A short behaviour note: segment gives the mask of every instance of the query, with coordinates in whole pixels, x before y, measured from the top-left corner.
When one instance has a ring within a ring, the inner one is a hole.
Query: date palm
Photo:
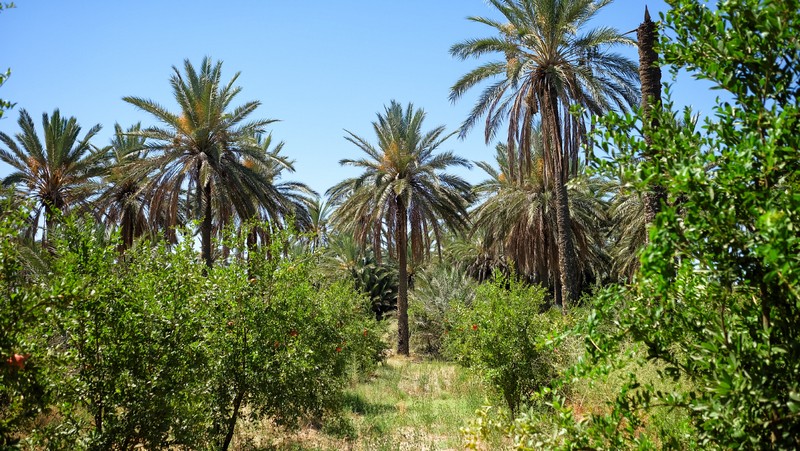
[[[579,149],[586,136],[586,116],[569,114],[573,107],[580,106],[590,114],[600,114],[614,108],[624,110],[637,103],[637,69],[635,63],[624,57],[606,50],[609,46],[633,43],[611,28],[601,27],[580,31],[610,0],[489,0],[490,4],[500,12],[505,21],[473,16],[470,20],[490,26],[497,34],[493,37],[466,40],[451,47],[451,55],[463,59],[498,53],[503,59],[482,64],[459,79],[451,89],[450,100],[456,101],[472,88],[487,81],[493,80],[483,91],[461,129],[462,137],[485,116],[485,138],[488,145],[503,125],[507,124],[507,158],[509,162],[508,178],[524,181],[533,169],[533,158],[530,152],[534,116],[538,116],[542,125],[544,148],[544,182],[553,187],[552,192],[555,198],[559,277],[565,292],[563,299],[574,300],[577,296],[577,271],[566,181],[578,170]]]
[[[67,213],[76,207],[85,206],[89,198],[94,192],[91,182],[101,171],[101,163],[104,156],[102,152],[95,152],[89,141],[102,129],[99,124],[92,127],[80,138],[81,128],[74,117],[63,117],[57,108],[50,117],[47,113],[42,114],[43,141],[38,134],[32,119],[27,111],[22,109],[18,121],[21,131],[13,138],[5,133],[0,132],[0,141],[5,148],[0,148],[0,160],[11,166],[15,170],[1,181],[4,186],[14,185],[21,196],[33,200],[34,204],[31,224],[36,228],[43,213],[45,224],[43,242],[53,230],[56,210]]]
[[[552,288],[556,299],[561,291],[561,283],[558,271],[557,224],[555,197],[550,186],[544,183],[542,146],[540,137],[533,142],[538,144],[532,152],[532,171],[525,181],[511,180],[508,176],[507,152],[504,145],[497,145],[497,168],[485,162],[477,163],[491,178],[475,186],[475,191],[484,200],[472,213],[476,234],[495,260],[512,262],[517,272],[532,281]],[[606,219],[604,202],[605,188],[599,179],[582,175],[572,179],[568,185],[570,205],[572,233],[575,238],[575,257],[579,276],[596,278],[606,273],[608,264],[604,249],[603,226]]]
[[[174,66],[170,81],[175,99],[180,108],[178,113],[171,112],[155,101],[138,97],[125,97],[124,100],[154,116],[162,125],[142,129],[141,136],[148,139],[146,146],[149,155],[130,176],[148,179],[143,188],[151,211],[166,211],[169,224],[177,224],[180,216],[179,199],[185,195],[189,218],[199,218],[202,257],[209,268],[213,263],[212,232],[232,219],[227,213],[232,210],[241,218],[254,217],[258,209],[274,202],[270,182],[259,169],[269,164],[270,157],[256,139],[274,119],[246,120],[261,103],[252,100],[236,107],[230,105],[241,89],[234,85],[239,73],[226,83],[221,80],[221,62],[213,63],[207,56],[202,62],[198,71],[187,59],[184,63],[184,73]]]
[[[367,155],[362,159],[341,159],[341,164],[355,167],[364,170],[359,176],[345,180],[328,190],[330,200],[337,208],[332,214],[333,224],[342,230],[352,232],[363,246],[369,241],[380,251],[380,242],[384,240],[391,255],[396,255],[398,266],[398,353],[409,355],[408,310],[408,250],[410,237],[410,254],[412,263],[420,261],[429,254],[434,238],[438,246],[445,231],[464,229],[468,223],[466,208],[471,200],[470,185],[459,177],[443,172],[453,166],[469,167],[469,162],[449,152],[433,154],[443,142],[454,134],[446,134],[442,125],[428,132],[421,131],[425,114],[423,110],[415,110],[410,103],[405,110],[393,100],[372,125],[377,137],[377,146],[350,132],[346,138]]]

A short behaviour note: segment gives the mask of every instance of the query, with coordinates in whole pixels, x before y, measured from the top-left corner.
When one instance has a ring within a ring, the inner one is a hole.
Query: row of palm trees
[[[33,239],[41,216],[45,217],[41,240],[46,243],[58,211],[91,211],[110,229],[119,229],[122,251],[143,236],[175,242],[175,228],[197,220],[202,259],[208,267],[229,251],[213,245],[226,226],[257,220],[268,225],[249,232],[247,246],[268,242],[271,230],[292,224],[300,230],[310,230],[308,247],[325,247],[327,210],[336,233],[351,234],[362,248],[369,248],[378,264],[384,257],[398,263],[398,352],[408,354],[408,272],[434,254],[443,259],[443,247],[460,234],[479,251],[470,255],[472,265],[512,267],[533,281],[552,287],[555,303],[563,306],[576,299],[586,282],[600,278],[610,240],[633,246],[643,239],[608,234],[608,182],[583,175],[580,150],[588,142],[588,116],[614,109],[624,110],[638,101],[636,63],[607,50],[612,45],[632,43],[614,30],[603,27],[580,31],[609,0],[490,0],[505,21],[479,17],[469,19],[492,27],[494,36],[466,40],[453,46],[450,53],[461,59],[496,54],[502,59],[483,63],[456,82],[449,95],[454,102],[481,83],[490,82],[458,132],[447,133],[443,125],[424,132],[425,111],[392,101],[373,123],[375,142],[348,132],[345,138],[363,152],[363,157],[340,162],[363,170],[358,176],[340,182],[327,192],[327,206],[305,184],[281,181],[282,171],[293,171],[292,162],[281,155],[282,142],[274,145],[266,130],[273,119],[248,119],[260,102],[231,105],[240,90],[235,84],[238,74],[223,84],[220,63],[205,58],[197,69],[187,59],[182,71],[174,67],[170,81],[179,112],[171,112],[154,100],[129,96],[123,100],[150,114],[159,125],[143,128],[139,124],[124,131],[118,124],[110,146],[99,148],[90,143],[99,125],[79,137],[81,129],[74,118],[63,118],[59,111],[43,115],[44,143],[26,110],[20,111],[20,132],[13,138],[0,132],[0,159],[15,169],[3,182],[35,202],[29,238]],[[507,132],[496,156],[496,165],[478,164],[491,178],[475,187],[447,171],[454,167],[470,167],[472,163],[450,152],[437,152],[444,142],[457,133],[464,137],[483,117],[487,145],[504,126]],[[640,214],[642,201],[621,195],[613,197],[617,211]],[[635,265],[631,248],[617,252],[625,272]],[[643,236],[644,222],[631,219],[627,234]]]

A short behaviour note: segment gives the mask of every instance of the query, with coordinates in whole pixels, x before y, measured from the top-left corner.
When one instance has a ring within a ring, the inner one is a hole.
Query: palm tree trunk
[[[407,256],[407,211],[402,199],[399,197],[396,198],[397,211],[396,221],[396,237],[399,275],[398,280],[398,343],[397,352],[406,356],[410,355],[409,346],[408,301],[408,279]]]
[[[208,269],[213,266],[213,261],[211,249],[212,221],[211,188],[210,183],[206,183],[203,189],[203,216],[201,224],[201,249],[202,257]]]
[[[556,187],[555,191],[556,209],[556,219],[558,231],[557,236],[557,240],[559,268],[561,283],[561,307],[566,308],[568,302],[576,301],[578,294],[576,272],[577,265],[572,234],[566,180],[561,173],[555,179]]]
[[[558,98],[553,86],[545,92],[545,107],[547,111],[542,111],[542,120],[548,124],[545,130],[549,136],[544,136],[546,158],[550,158],[551,181],[555,196],[556,212],[558,262],[561,284],[561,293],[560,300],[556,298],[556,303],[565,309],[568,303],[574,301],[578,295],[576,271],[577,265],[573,241],[567,189],[566,184],[568,174],[565,167],[565,159],[558,107]]]
[[[661,68],[657,65],[658,55],[653,47],[658,36],[656,24],[651,21],[648,10],[646,6],[644,20],[637,29],[637,35],[639,59],[639,74],[641,85],[641,106],[643,118],[646,124],[644,137],[647,148],[646,158],[650,159],[654,158],[652,150],[652,134],[650,130],[658,127],[658,122],[652,116],[652,109],[661,101]],[[645,205],[646,223],[651,224],[659,211],[661,203],[666,199],[664,187],[656,184],[645,195]]]

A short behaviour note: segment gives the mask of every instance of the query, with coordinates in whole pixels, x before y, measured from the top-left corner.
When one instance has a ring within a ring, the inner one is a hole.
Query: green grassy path
[[[430,450],[464,449],[459,429],[475,416],[475,411],[485,404],[488,391],[484,384],[468,370],[451,363],[434,361],[422,361],[394,356],[376,369],[370,380],[355,384],[347,392],[345,399],[345,414],[340,418],[328,420],[321,428],[308,428],[292,433],[281,432],[267,425],[243,425],[237,441],[237,449],[252,450]]]

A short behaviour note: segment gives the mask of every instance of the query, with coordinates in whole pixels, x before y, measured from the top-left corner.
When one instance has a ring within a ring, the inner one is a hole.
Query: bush
[[[507,278],[496,272],[493,278],[478,287],[471,307],[460,306],[454,309],[446,334],[446,348],[448,354],[463,364],[478,369],[491,384],[500,392],[512,414],[516,414],[521,406],[529,397],[556,377],[556,357],[547,348],[545,344],[547,337],[558,328],[562,320],[560,311],[552,310],[542,313],[547,291],[541,287],[529,285],[514,277]]]
[[[11,196],[0,198],[0,313],[0,390],[0,448],[10,447],[18,443],[21,433],[30,428],[30,422],[47,407],[48,394],[46,389],[47,369],[44,360],[46,354],[37,347],[36,334],[30,333],[42,319],[50,300],[41,295],[39,286],[30,286],[23,273],[24,257],[19,251],[19,231],[23,229],[27,219],[27,211],[13,206]]]
[[[410,293],[412,300],[409,307],[409,311],[412,345],[416,352],[438,357],[442,354],[443,341],[445,337],[446,324],[452,308],[470,307],[475,294],[475,282],[461,270],[444,264],[439,264],[431,267],[419,274],[415,282],[415,289]]]
[[[208,270],[198,259],[189,236],[173,247],[140,243],[123,254],[91,221],[65,217],[52,239],[51,273],[34,283],[19,277],[13,248],[5,242],[0,246],[4,292],[18,294],[2,299],[7,305],[9,328],[2,328],[3,352],[32,354],[19,368],[0,368],[2,437],[5,446],[23,437],[31,446],[52,449],[128,449],[139,445],[148,449],[228,447],[240,412],[247,411],[255,419],[270,417],[279,423],[293,425],[302,419],[336,412],[340,407],[343,387],[350,380],[352,369],[369,370],[384,349],[381,326],[372,318],[370,300],[356,292],[350,283],[330,283],[315,277],[309,257],[280,257],[287,236],[276,236],[272,249],[250,249],[246,259],[238,258]],[[5,218],[0,231],[13,230]],[[17,312],[28,312],[23,322]]]

